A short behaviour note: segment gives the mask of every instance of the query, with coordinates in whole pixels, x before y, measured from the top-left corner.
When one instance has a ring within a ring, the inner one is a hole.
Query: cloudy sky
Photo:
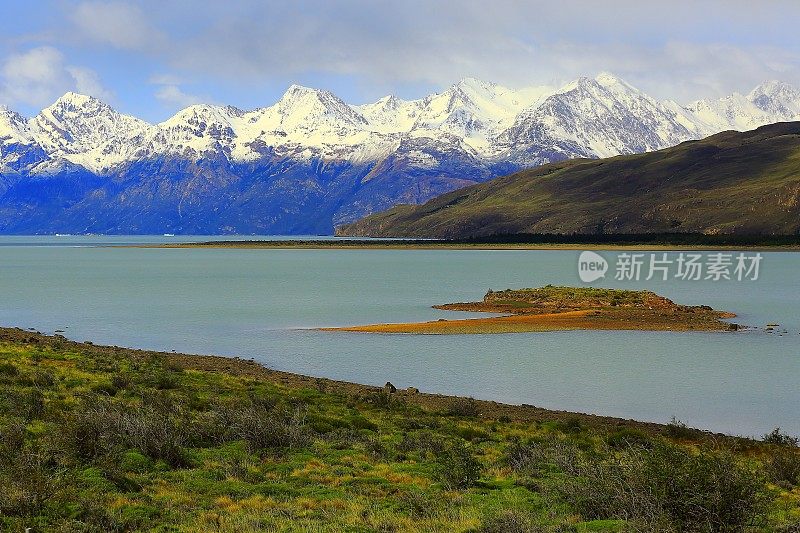
[[[513,87],[563,83],[578,76],[610,71],[655,96],[684,102],[703,97],[721,96],[734,91],[745,92],[766,79],[780,79],[800,86],[800,1],[641,1],[393,0],[227,0],[145,0],[137,2],[121,0],[4,0],[0,22],[0,102],[31,116],[69,89],[100,97],[122,111],[153,121],[163,120],[182,107],[199,102],[231,104],[246,109],[273,104],[291,82],[331,90],[350,103],[362,103],[390,93],[412,99],[442,89],[469,75]]]

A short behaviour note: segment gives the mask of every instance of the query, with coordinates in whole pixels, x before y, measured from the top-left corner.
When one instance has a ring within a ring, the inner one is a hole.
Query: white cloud
[[[157,74],[150,77],[149,82],[153,84],[160,85],[180,85],[182,82],[181,78],[172,74],[161,73],[163,74]]]
[[[474,76],[513,86],[561,82],[607,69],[661,97],[673,96],[680,100],[747,89],[767,78],[781,78],[800,83],[800,53],[794,21],[800,16],[800,5],[786,0],[765,0],[770,8],[744,0],[713,0],[660,4],[630,0],[601,3],[572,0],[553,2],[522,0],[494,0],[490,8],[484,0],[406,0],[392,3],[367,0],[306,0],[297,3],[274,0],[239,0],[234,4],[218,2],[141,0],[137,3],[84,1],[73,18],[84,37],[116,47],[146,51],[150,57],[196,79],[204,77],[244,85],[264,82],[282,84],[298,78],[330,77],[350,80],[365,92],[390,91],[402,86],[445,86],[465,76]],[[163,92],[176,99],[183,93],[178,83],[162,83],[175,86]]]
[[[484,0],[404,0],[400,2],[376,2],[372,0],[304,0],[296,3],[279,0],[238,0],[232,3],[207,0],[84,0],[69,6],[68,18],[74,23],[61,34],[64,40],[125,50],[158,67],[180,72],[194,80],[211,80],[240,88],[285,84],[293,80],[329,79],[335,85],[352,87],[369,99],[402,88],[440,88],[469,75],[515,87],[538,84],[554,84],[606,70],[623,77],[654,96],[682,101],[748,90],[769,77],[800,84],[800,43],[795,22],[800,18],[800,4],[794,0],[715,0],[670,2],[559,0],[493,0],[490,5]],[[195,101],[174,78],[159,82],[162,101]]]
[[[63,68],[63,56],[57,49],[50,47],[38,47],[23,53],[9,56],[0,69],[1,86],[0,93],[3,99],[9,104],[20,102],[33,105],[45,105],[52,97],[59,87],[63,87],[68,77]]]
[[[162,39],[161,34],[153,28],[139,6],[121,1],[108,2],[104,1],[84,1],[77,5],[71,15],[72,20],[83,35],[91,40],[118,48],[135,50],[149,48],[158,44]]]
[[[102,86],[98,74],[91,69],[84,67],[69,66],[65,69],[72,77],[75,83],[75,88],[78,93],[90,95],[104,101],[110,101],[114,96]]]
[[[210,103],[211,99],[209,97],[192,94],[185,92],[180,86],[179,80],[173,76],[166,75],[154,77],[151,82],[159,86],[154,94],[157,100],[170,109],[182,109],[195,104]]]
[[[13,54],[7,57],[0,68],[0,100],[8,105],[23,104],[38,107],[43,107],[51,103],[66,92],[73,91],[79,92],[107,100],[112,96],[102,85],[97,74],[90,68],[66,65],[63,54],[55,47],[41,46],[21,53]]]

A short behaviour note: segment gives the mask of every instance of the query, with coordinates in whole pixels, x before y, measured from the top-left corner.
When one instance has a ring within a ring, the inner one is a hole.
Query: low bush
[[[624,428],[608,435],[605,440],[607,445],[614,449],[623,450],[632,447],[651,448],[653,444],[652,440],[649,436],[642,432],[634,429]]]
[[[800,484],[800,455],[794,450],[789,450],[781,448],[771,453],[767,461],[767,474],[772,482],[784,486],[795,486]]]
[[[302,409],[296,408],[290,412],[281,412],[265,403],[248,403],[243,405],[217,404],[210,411],[202,414],[195,425],[195,434],[206,444],[216,445],[234,441],[245,441],[252,452],[272,448],[295,448],[307,445],[311,439],[311,433],[307,427]]]
[[[577,417],[572,416],[559,421],[555,424],[556,429],[564,433],[572,434],[576,434],[582,432],[583,426],[581,420]]]
[[[578,463],[577,476],[560,485],[561,495],[571,502],[583,516],[600,519],[636,519],[656,528],[669,524],[678,531],[697,531],[718,532],[739,531],[750,525],[765,510],[766,498],[763,479],[726,452],[703,450],[697,453],[666,443],[659,443],[650,450],[633,448],[623,453],[609,453],[602,461],[583,461]]]
[[[460,441],[455,441],[438,454],[436,459],[437,463],[437,476],[440,482],[446,487],[450,489],[465,489],[474,485],[480,477],[482,470],[481,463],[474,457],[469,448]]]
[[[397,452],[404,454],[415,452],[419,454],[424,458],[428,453],[437,456],[443,454],[446,450],[446,446],[445,442],[430,430],[422,430],[409,433],[404,433],[401,439],[395,447]]]
[[[11,463],[14,458],[24,445],[26,433],[26,426],[23,420],[18,418],[11,417],[0,423],[0,465],[7,465]]]
[[[666,434],[673,439],[691,440],[697,437],[699,432],[696,429],[690,428],[683,422],[673,417],[670,422],[666,426]]]
[[[449,416],[464,417],[477,417],[480,415],[477,403],[473,398],[459,398],[453,400],[447,408],[446,413]]]
[[[530,476],[540,476],[553,471],[574,475],[578,474],[576,467],[585,452],[580,449],[575,442],[558,438],[554,435],[549,437],[524,443],[516,443],[509,448],[506,455],[506,462],[510,468],[519,474]]]
[[[0,471],[0,517],[9,516],[29,519],[41,513],[44,508],[64,487],[63,479],[59,471],[55,468],[56,459],[52,454],[37,448],[27,447],[17,452],[4,466]]]
[[[800,440],[796,437],[785,434],[781,432],[781,428],[777,427],[771,432],[763,436],[763,442],[780,446],[793,447],[797,447]]]
[[[135,410],[130,410],[109,402],[98,402],[97,404],[78,409],[68,418],[64,432],[64,449],[69,451],[80,460],[90,461],[116,450],[134,448],[156,461],[162,460],[174,467],[187,465],[183,448],[186,444],[190,430],[187,426],[188,419],[181,410],[167,408],[163,405],[147,404]]]
[[[17,367],[13,364],[9,362],[3,361],[5,362],[0,362],[0,376],[4,376],[10,378],[15,377],[19,375],[19,371]]]

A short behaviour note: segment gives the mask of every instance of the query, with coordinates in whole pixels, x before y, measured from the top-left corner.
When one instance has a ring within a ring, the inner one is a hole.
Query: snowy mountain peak
[[[117,112],[107,104],[93,97],[72,92],[68,92],[28,122],[29,128],[37,143],[57,161],[62,159],[74,164],[78,164],[95,171],[103,170],[115,163],[122,161],[135,149],[136,139],[144,132],[153,127],[143,121]]]
[[[292,104],[294,102],[309,97],[317,97],[323,93],[328,92],[323,90],[311,88],[297,84],[292,84],[283,94],[278,103]]]
[[[617,77],[612,73],[607,71],[603,71],[596,76],[594,80],[603,85],[612,85],[616,84],[623,83],[622,80]]]
[[[274,109],[284,117],[281,121],[295,127],[299,122],[308,121],[311,125],[322,116],[326,116],[330,119],[337,119],[352,125],[366,125],[366,120],[338,97],[329,91],[310,88],[299,85],[293,84],[289,88],[275,105],[269,109]]]
[[[61,107],[65,106],[82,107],[91,104],[95,104],[106,105],[99,100],[91,96],[75,92],[69,91],[55,101],[50,107]]]
[[[229,115],[227,108],[208,104],[194,104],[183,109],[159,125],[169,127],[186,123],[196,123],[202,121],[222,121],[227,122]]]
[[[4,106],[0,106],[0,147],[3,144],[12,144],[17,143],[28,144],[32,142],[32,137],[29,130],[26,119],[16,112]]]
[[[627,92],[641,94],[640,90],[609,72],[602,72],[593,79],[601,86],[609,90],[617,92]]]
[[[747,95],[747,99],[751,102],[758,108],[768,114],[778,116],[785,120],[791,120],[800,117],[800,91],[789,84],[775,80],[771,80],[762,84],[757,87]]]
[[[250,111],[208,104],[187,107],[156,126],[119,113],[98,99],[69,92],[30,120],[8,109],[0,109],[0,192],[0,231],[103,231],[240,232],[331,232],[334,225],[401,203],[420,203],[445,192],[527,167],[578,157],[594,158],[655,150],[729,129],[750,129],[772,122],[800,119],[800,92],[790,85],[773,81],[764,83],[746,95],[736,94],[683,106],[673,101],[658,101],[612,74],[602,73],[593,78],[583,77],[561,87],[510,88],[467,77],[442,91],[413,101],[388,96],[366,105],[348,105],[331,92],[293,84],[275,104]],[[31,190],[38,190],[42,208],[31,204]],[[31,217],[17,215],[20,205],[30,206]],[[47,180],[30,179],[47,174]]]
[[[0,146],[34,146],[48,158],[85,166],[100,173],[134,160],[169,155],[197,160],[218,152],[231,161],[255,161],[271,152],[293,157],[346,159],[352,161],[378,160],[403,147],[427,143],[494,162],[514,161],[526,165],[567,157],[597,157],[656,149],[727,129],[750,129],[770,122],[800,119],[800,90],[779,81],[766,81],[745,96],[736,93],[718,100],[701,100],[684,107],[672,101],[657,101],[611,73],[602,72],[594,77],[581,77],[560,87],[536,87],[513,89],[468,76],[442,91],[417,100],[403,100],[391,94],[367,105],[348,105],[332,92],[293,84],[274,105],[246,112],[231,106],[200,104],[188,107],[155,126],[119,113],[105,103],[88,95],[68,92],[29,121],[9,109],[0,108]]]
[[[598,81],[590,77],[582,76],[557,89],[553,94],[564,94],[577,91],[590,91],[600,89],[602,89],[602,85]]]
[[[383,97],[376,101],[373,105],[378,108],[386,110],[394,110],[396,109],[405,103],[405,101],[399,98],[394,95],[388,95]]]
[[[772,96],[777,95],[783,95],[787,94],[796,95],[798,94],[798,90],[788,83],[777,80],[769,80],[754,88],[748,95],[749,100],[762,95],[768,95]]]
[[[276,105],[282,108],[287,109],[298,106],[320,105],[327,106],[332,105],[345,104],[337,96],[330,92],[325,90],[311,88],[296,84],[292,84],[282,96]]]
[[[231,116],[227,108],[206,104],[197,104],[185,108],[169,119],[159,125],[159,139],[172,151],[181,151],[188,147],[198,152],[203,152],[214,147],[216,143],[222,142],[227,145],[235,139],[235,133],[231,123]]]
[[[492,92],[499,86],[493,83],[488,82],[472,77],[462,78],[458,83],[457,83],[452,86],[465,91],[486,92]]]

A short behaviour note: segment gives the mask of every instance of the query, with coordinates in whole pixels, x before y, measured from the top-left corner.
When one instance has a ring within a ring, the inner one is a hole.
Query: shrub
[[[128,449],[133,447],[154,460],[162,460],[173,466],[185,466],[187,461],[182,447],[187,444],[187,419],[179,409],[170,408],[166,405],[146,404],[135,410],[126,409],[108,402],[102,402],[95,405],[76,410],[67,422],[64,434],[65,449],[70,451],[80,460],[94,460],[119,448]]]
[[[452,401],[448,407],[446,413],[448,416],[467,417],[478,417],[480,413],[476,401],[472,398],[457,398]]]
[[[54,374],[50,370],[42,369],[37,369],[30,375],[31,383],[36,387],[45,387],[43,388],[52,387],[55,383],[55,378]]]
[[[578,476],[568,480],[559,487],[560,492],[584,517],[600,519],[636,519],[657,528],[671,527],[680,531],[699,531],[718,532],[739,531],[752,523],[766,507],[763,479],[747,468],[742,466],[728,453],[703,450],[696,454],[677,446],[659,443],[650,450],[631,448],[627,453],[609,454],[603,461],[582,461],[578,466]]]
[[[110,396],[114,396],[118,393],[118,388],[111,382],[102,381],[93,385],[92,388],[93,391],[103,395]]]
[[[465,427],[457,427],[454,432],[460,437],[466,441],[476,441],[485,440],[489,438],[489,434],[484,431],[480,429],[469,426]]]
[[[203,414],[194,426],[197,437],[203,441],[216,445],[239,440],[246,442],[252,451],[274,448],[289,448],[300,447],[308,444],[311,436],[306,426],[303,412],[299,407],[290,413],[276,411],[270,408],[270,404],[251,403],[243,405],[231,405],[217,404],[208,412]]]
[[[126,389],[130,386],[131,382],[130,376],[126,374],[119,373],[112,376],[111,383],[116,389],[121,390]]]
[[[38,389],[25,389],[18,391],[14,391],[10,395],[12,398],[12,408],[11,412],[22,418],[29,420],[40,418],[43,414],[45,409],[45,401],[44,394]]]
[[[506,455],[506,462],[515,472],[526,475],[535,476],[554,470],[568,474],[577,475],[576,465],[584,454],[575,443],[563,440],[550,435],[547,439],[532,441],[525,444],[518,443],[510,447]]]
[[[558,421],[556,425],[557,428],[564,433],[575,434],[580,433],[583,428],[581,420],[577,417],[572,416],[562,421]]]
[[[793,450],[789,450],[781,448],[772,453],[767,463],[767,473],[771,481],[777,484],[786,485],[795,485],[800,484],[800,455]]]
[[[26,426],[23,420],[16,418],[11,418],[0,425],[0,465],[11,463],[16,455],[24,446],[26,434]]]
[[[13,378],[19,375],[19,371],[17,367],[12,363],[3,361],[5,362],[0,362],[0,375],[9,377]]]
[[[608,435],[606,438],[606,442],[612,449],[626,449],[632,447],[650,448],[653,446],[653,442],[649,436],[642,432],[634,429],[624,428]]]
[[[676,439],[690,440],[696,438],[698,433],[698,430],[690,428],[683,422],[673,417],[670,422],[666,426],[666,432],[669,437]]]
[[[800,440],[796,437],[782,433],[780,427],[777,427],[771,432],[763,436],[763,442],[780,446],[797,447]]]
[[[548,526],[535,523],[533,517],[526,513],[515,510],[504,510],[498,514],[487,519],[483,523],[477,530],[480,533],[573,533],[578,531],[575,525],[565,523]]]
[[[155,387],[160,390],[169,390],[176,389],[179,384],[179,378],[175,374],[162,372],[156,374],[155,379]]]
[[[424,456],[429,453],[437,456],[445,453],[446,449],[445,442],[434,433],[428,430],[423,430],[405,434],[396,446],[396,450],[401,453],[417,452]]]
[[[382,409],[390,409],[395,400],[390,393],[383,391],[378,391],[376,392],[368,393],[364,399],[367,403],[377,408]]]
[[[63,482],[61,477],[53,467],[55,460],[51,455],[35,448],[26,448],[16,453],[9,465],[0,472],[0,484],[3,488],[0,492],[0,515],[20,517],[26,519],[39,515],[47,503],[58,493],[63,489]]]
[[[482,471],[481,465],[468,448],[460,441],[456,441],[437,456],[437,476],[444,486],[450,489],[465,489],[474,485],[480,476]]]
[[[800,533],[800,520],[780,525],[775,528],[774,533]]]
[[[441,499],[423,491],[413,490],[409,490],[401,493],[398,497],[398,502],[402,508],[408,512],[411,516],[420,517],[427,517],[432,516],[439,512],[442,506]]]

